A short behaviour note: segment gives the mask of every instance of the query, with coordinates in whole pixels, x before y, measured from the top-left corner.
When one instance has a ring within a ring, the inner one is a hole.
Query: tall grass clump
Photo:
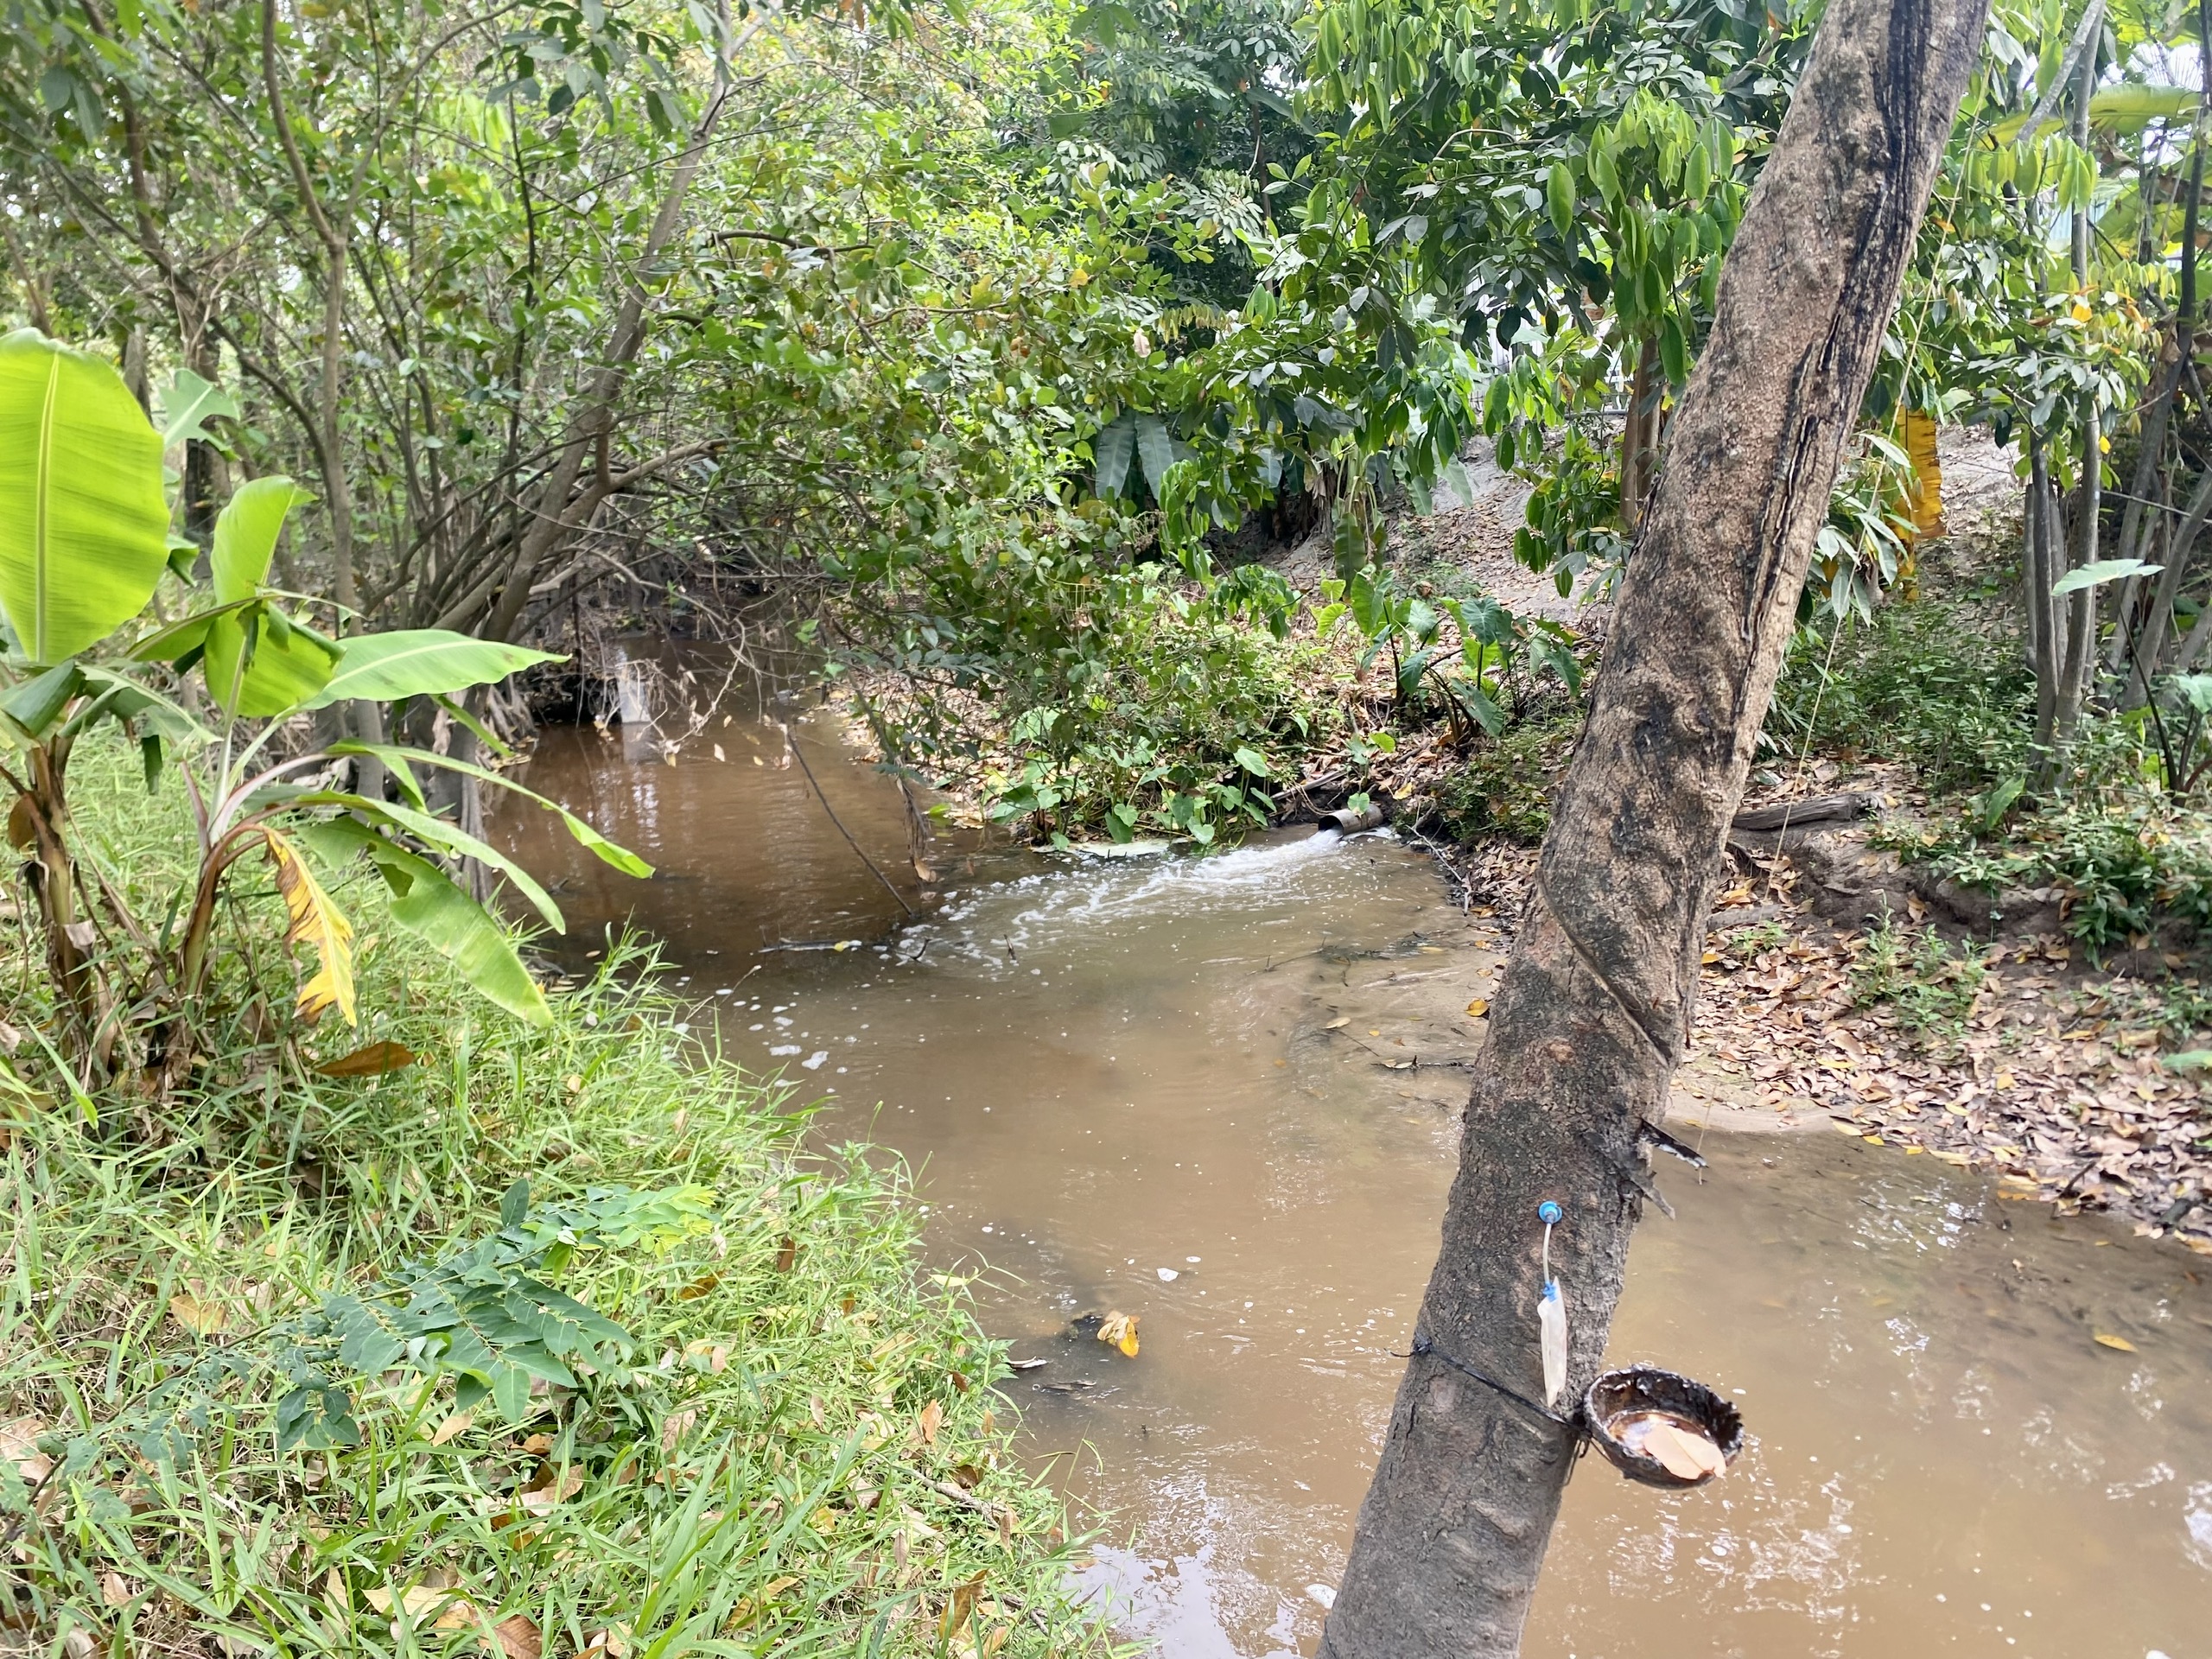
[[[1010,1411],[991,1389],[1003,1352],[977,1328],[961,1279],[921,1272],[902,1174],[860,1147],[815,1148],[807,1106],[694,1039],[644,950],[619,944],[589,981],[556,991],[552,1028],[533,1032],[476,1003],[442,962],[378,920],[372,882],[346,889],[362,934],[362,1029],[292,1024],[282,959],[240,960],[220,982],[219,1043],[189,1095],[153,1122],[124,1087],[91,1099],[59,1077],[36,1039],[45,1008],[17,939],[4,969],[10,1061],[0,1152],[0,1531],[7,1548],[0,1646],[90,1654],[561,1656],[1035,1654],[1108,1651],[1106,1638],[1075,1597],[1065,1512],[1009,1456]],[[160,810],[124,792],[119,769],[81,794],[114,874],[154,887]],[[382,1075],[332,1076],[318,1069],[378,1045]]]

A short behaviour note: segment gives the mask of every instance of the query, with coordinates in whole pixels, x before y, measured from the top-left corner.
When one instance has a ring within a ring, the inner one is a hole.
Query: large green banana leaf
[[[565,660],[556,654],[471,637],[448,630],[422,629],[353,636],[345,640],[342,658],[329,682],[308,706],[314,709],[351,697],[387,702],[416,696],[448,695],[480,684],[493,683],[535,663]]]
[[[293,506],[311,498],[286,476],[257,479],[238,488],[217,519],[209,562],[218,607],[237,607],[213,615],[206,639],[205,672],[211,693],[232,714],[259,717],[285,714],[314,699],[329,680],[340,655],[338,645],[289,621],[271,603],[259,602],[281,528]]]
[[[111,365],[25,328],[0,338],[0,605],[24,653],[35,663],[57,663],[97,643],[144,609],[166,565],[168,512],[163,495],[160,438]]]

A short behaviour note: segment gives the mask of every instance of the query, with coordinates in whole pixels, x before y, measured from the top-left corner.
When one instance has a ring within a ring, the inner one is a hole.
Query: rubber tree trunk
[[[1660,486],[1629,563],[1586,729],[1560,788],[1529,908],[1478,1065],[1438,1261],[1419,1316],[1415,1357],[1408,1365],[1319,1653],[1332,1659],[1515,1655],[1577,1435],[1445,1363],[1446,1354],[1532,1398],[1542,1391],[1536,1319],[1540,1201],[1555,1198],[1567,1211],[1551,1252],[1572,1321],[1568,1401],[1597,1374],[1649,1168],[1641,1128],[1661,1116],[1697,992],[1702,938],[1724,849],[1842,451],[1895,305],[1942,148],[1980,41],[1986,0],[1834,0],[1724,270],[1711,337],[1675,419]]]

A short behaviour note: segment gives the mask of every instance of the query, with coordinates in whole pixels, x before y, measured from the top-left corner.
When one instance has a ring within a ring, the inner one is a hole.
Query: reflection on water
[[[934,1259],[979,1268],[986,1322],[1045,1365],[1003,1385],[1024,1406],[1033,1457],[1116,1518],[1093,1574],[1135,1628],[1177,1659],[1310,1651],[1366,1483],[1436,1236],[1466,1061],[1482,1035],[1464,1006],[1495,979],[1495,938],[1449,906],[1427,861],[1387,838],[1286,837],[1205,861],[955,856],[924,922],[889,935],[897,906],[830,827],[799,775],[749,764],[782,740],[733,727],[728,762],[625,760],[619,740],[553,734],[529,779],[638,843],[667,874],[645,887],[607,877],[516,819],[510,836],[593,927],[630,908],[666,938],[738,1054],[836,1094],[843,1128],[871,1134],[917,1164]],[[2212,1586],[2212,1300],[2196,1258],[2018,1204],[1934,1161],[1822,1137],[1715,1136],[1706,1177],[1660,1173],[1681,1219],[1652,1218],[1638,1234],[1612,1347],[1738,1389],[1756,1441],[1719,1487],[1675,1497],[1628,1485],[1593,1459],[1575,1473],[1531,1621],[1531,1659],[1688,1659],[1688,1655],[2202,1654]],[[896,792],[822,743],[808,752],[842,818],[887,872],[906,856]],[[1113,1310],[1141,1317],[1136,1360],[1068,1332],[1072,1316]],[[759,952],[764,944],[858,938],[859,950]]]

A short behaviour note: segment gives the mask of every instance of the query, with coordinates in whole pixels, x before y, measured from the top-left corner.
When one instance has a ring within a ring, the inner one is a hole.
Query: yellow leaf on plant
[[[2125,1338],[2117,1335],[2103,1332],[2094,1332],[2094,1339],[2097,1344],[2119,1351],[2133,1353],[2137,1351],[2135,1345]]]
[[[312,944],[318,956],[318,970],[300,989],[297,1004],[300,1014],[310,1020],[334,1005],[349,1026],[357,1024],[351,944],[354,930],[322,888],[292,842],[272,829],[262,830],[289,917],[286,942],[291,945]]]

